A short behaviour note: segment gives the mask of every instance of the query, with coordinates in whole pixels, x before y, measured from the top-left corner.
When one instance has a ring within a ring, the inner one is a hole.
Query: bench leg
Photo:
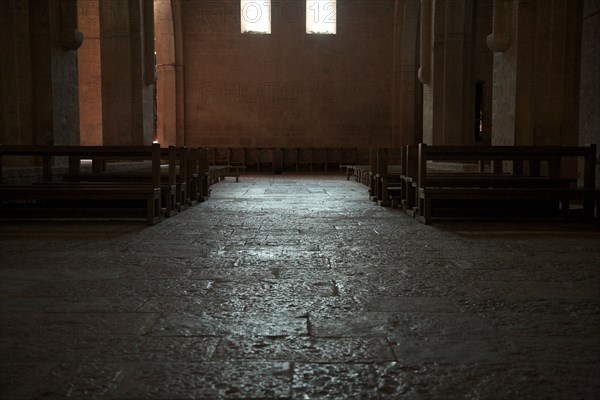
[[[154,223],[154,214],[155,216],[154,208],[155,202],[154,204],[154,199],[148,199],[147,202],[147,224],[149,225],[153,225]]]
[[[380,201],[380,205],[383,206],[389,206],[388,189],[387,191],[388,185],[387,179],[386,181],[382,181],[381,186]]]
[[[427,225],[431,224],[431,200],[429,199],[425,199],[424,202],[422,211],[424,219],[424,223]]]
[[[152,198],[147,200],[147,225],[153,225],[160,221],[160,198]]]

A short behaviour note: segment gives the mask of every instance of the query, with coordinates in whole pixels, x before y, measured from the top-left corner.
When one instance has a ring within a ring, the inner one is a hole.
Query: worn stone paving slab
[[[77,362],[73,363],[59,363],[55,365],[45,375],[40,375],[38,380],[28,383],[29,398],[22,392],[8,393],[16,399],[25,398],[62,399],[69,398],[84,399],[96,399],[117,398],[115,392],[122,383],[126,375],[127,366],[121,364]]]
[[[11,297],[0,298],[0,310],[4,313],[35,313],[44,311],[57,300],[54,298],[45,298],[41,297],[31,298],[24,298],[11,296]]]
[[[170,313],[162,316],[153,327],[149,334],[159,336],[203,336],[210,335],[214,336],[233,335],[259,335],[270,336],[307,335],[307,317],[302,315],[278,313],[250,313],[238,312],[202,313],[194,314]]]
[[[5,399],[18,400],[35,398],[33,386],[36,382],[44,382],[49,383],[45,379],[53,369],[57,368],[58,362],[26,362],[22,363],[15,360],[11,362],[0,362],[0,398]],[[49,391],[45,386],[42,390],[38,391],[39,397],[53,398],[48,395]]]
[[[503,335],[510,336],[565,337],[591,337],[600,338],[600,314],[591,315],[584,318],[571,314],[545,314],[537,313],[532,316],[524,313],[516,313],[508,312],[496,312],[490,319],[492,324],[500,330]]]
[[[220,341],[220,337],[212,337],[192,336],[188,337],[118,336],[109,337],[99,336],[56,336],[54,337],[42,337],[4,338],[0,343],[0,348],[7,359],[20,363],[37,362],[55,362],[72,363],[87,362],[91,363],[104,362],[154,362],[178,360],[182,362],[192,362],[209,361],[213,356]]]
[[[578,301],[553,300],[531,300],[519,302],[509,301],[506,297],[496,298],[480,298],[476,296],[470,298],[460,298],[454,299],[455,304],[463,312],[468,312],[492,318],[498,313],[507,312],[505,313],[527,314],[530,319],[536,314],[550,314],[559,316],[564,314],[579,315],[593,315],[598,313],[600,304],[597,300],[580,302]]]
[[[571,369],[567,366],[545,365],[538,366],[525,364],[515,365],[508,369],[498,365],[442,365],[433,363],[416,366],[412,366],[400,363],[378,363],[374,364],[300,364],[296,366],[293,390],[294,398],[344,398],[346,393],[357,393],[356,398],[367,399],[388,399],[405,398],[414,399],[514,398],[533,399],[556,398],[568,398],[572,395],[581,399],[594,399],[599,387],[598,382],[593,375],[582,366]],[[571,374],[574,369],[578,374]],[[567,375],[561,376],[566,371]]]
[[[448,340],[478,340],[498,337],[498,330],[485,319],[473,314],[460,313],[406,312],[359,312],[361,313],[329,314],[310,314],[311,335],[316,337],[357,336],[367,336],[380,337],[397,336],[407,338],[439,340],[441,338]]]
[[[368,399],[381,398],[381,392],[377,385],[377,380],[374,369],[373,364],[358,363],[356,364],[301,364],[299,363],[295,365],[292,391],[292,397],[296,399],[325,399],[341,399],[349,393],[354,394],[354,398],[359,399]]]
[[[367,302],[366,306],[366,310],[376,312],[422,312],[445,313],[459,312],[459,310],[449,298],[429,297],[376,297]]]
[[[0,316],[0,338],[25,337],[38,337],[42,338],[63,337],[117,337],[123,335],[145,335],[157,321],[159,315],[148,313],[36,313],[27,314],[2,312]]]
[[[149,296],[186,296],[200,294],[206,292],[210,286],[210,281],[191,280],[187,280],[180,278],[174,277],[170,279],[130,279],[108,280],[93,280],[37,283],[28,287],[20,293],[24,297],[32,296],[53,297],[105,297],[109,296],[113,297],[132,296],[140,297]]]
[[[495,349],[493,344],[483,340],[449,341],[431,340],[418,340],[410,339],[393,342],[393,348],[395,356],[400,363],[411,365],[417,365],[426,363],[449,364],[496,364],[504,362],[508,359],[502,352]]]
[[[148,363],[130,366],[132,372],[126,376],[124,384],[118,389],[117,398],[134,398],[142,392],[148,399],[163,399],[184,398],[188,399],[247,398],[281,399],[290,398],[293,370],[290,363],[274,361],[250,362],[226,362],[185,363],[181,362],[163,363]]]
[[[52,313],[130,313],[138,311],[145,301],[144,298],[135,296],[127,297],[97,297],[90,296],[86,297],[60,297],[56,299],[42,310],[45,312]]]
[[[384,338],[358,337],[321,338],[303,337],[280,337],[248,336],[244,337],[234,336],[227,336],[219,344],[218,349],[214,355],[214,359],[237,360],[285,360],[299,362],[328,363],[364,363],[390,361],[396,360],[388,341]]]

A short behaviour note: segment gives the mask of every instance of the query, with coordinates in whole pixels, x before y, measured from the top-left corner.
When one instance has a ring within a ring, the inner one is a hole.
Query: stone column
[[[472,0],[421,0],[421,42],[419,78],[423,86],[423,142],[436,145],[471,145],[475,143],[475,84],[485,75],[479,66],[489,64],[479,55],[477,44],[486,40],[480,29],[482,24],[491,24],[487,17],[481,22],[475,20],[481,16],[485,17],[485,7],[488,0],[480,0],[476,2]]]
[[[444,75],[443,70],[444,64],[443,59],[445,27],[445,0],[422,0],[421,9],[421,48],[419,78],[423,86],[423,137],[422,141],[428,144],[443,144],[443,97]]]
[[[77,48],[81,45],[82,36],[77,30],[77,12],[75,0],[39,0],[37,1],[12,1],[2,2],[1,8],[2,18],[2,79],[3,139],[7,142],[44,145],[79,144],[77,57]]]
[[[178,145],[188,145],[188,139],[185,133],[185,93],[183,43],[183,34],[181,16],[181,0],[171,0],[172,7],[175,55],[176,96],[176,141]]]
[[[175,56],[175,43],[173,25],[173,14],[170,0],[157,0],[154,4],[155,9],[156,55],[157,81],[157,137],[161,145],[177,145],[177,119],[176,75]]]
[[[597,144],[597,150],[600,151],[600,114],[597,109],[600,105],[600,2],[593,0],[584,0],[583,12],[582,43],[581,66],[580,109],[579,144],[582,145],[593,143]],[[599,164],[596,171],[596,185],[600,188],[600,164]],[[600,161],[600,153],[596,157],[598,164]]]
[[[0,1],[0,137],[0,144],[29,144],[33,143],[32,126],[32,97],[30,32],[29,13],[29,5],[27,1],[14,0]],[[10,161],[9,157],[5,162]]]
[[[104,145],[149,145],[154,138],[154,80],[153,69],[148,66],[154,64],[153,51],[154,47],[153,20],[153,5],[152,1],[132,0],[105,0],[100,2],[101,66],[102,83],[103,141]],[[152,23],[143,23],[149,19]]]
[[[394,83],[393,122],[393,134],[392,147],[418,143],[422,137],[422,92],[418,84],[417,69],[419,53],[418,47],[419,2],[412,0],[397,0],[395,6],[393,76]]]
[[[79,25],[85,39],[78,53],[79,92],[80,100],[80,122],[81,130],[80,141],[81,145],[102,145],[102,100],[100,34],[99,11],[99,0],[79,0],[78,6],[79,10]]]
[[[494,69],[492,143],[498,145],[575,145],[578,140],[580,61],[581,15],[582,2],[578,0],[547,0],[543,1],[525,0],[496,0],[494,7],[494,31],[487,42],[494,55]]]
[[[473,4],[472,0],[463,0],[459,1],[446,1],[445,22],[443,73],[443,135],[442,142],[446,145],[463,145],[472,144],[474,140],[472,136],[473,112],[474,101],[473,96],[474,89],[473,87],[471,47],[471,25]]]

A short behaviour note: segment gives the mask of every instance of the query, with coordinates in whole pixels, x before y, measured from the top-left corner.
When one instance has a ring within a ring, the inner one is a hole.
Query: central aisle
[[[592,398],[598,391],[600,311],[600,235],[594,231],[555,232],[542,224],[441,224],[426,227],[400,212],[369,203],[366,188],[341,176],[243,176],[237,184],[231,178],[212,187],[211,199],[155,226],[129,232],[116,223],[117,234],[103,238],[76,237],[43,239],[14,239],[4,234],[0,243],[0,336],[1,398],[179,398],[397,398],[408,395],[417,398]]]

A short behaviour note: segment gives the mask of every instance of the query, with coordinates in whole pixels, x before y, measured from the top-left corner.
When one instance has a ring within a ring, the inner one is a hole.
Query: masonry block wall
[[[600,187],[600,114],[597,107],[600,103],[600,2],[593,0],[585,0],[583,7],[582,50],[580,99],[579,132],[579,144],[583,145],[593,143],[597,144],[598,148],[596,177],[598,187]]]
[[[337,2],[337,35],[309,35],[305,33],[305,0],[287,0],[274,2],[272,9],[272,34],[240,34],[240,8],[238,0],[214,1],[190,1],[182,3],[185,82],[185,128],[188,146],[261,147],[297,147],[384,146],[391,142],[392,60],[394,2],[387,0],[357,0]]]

